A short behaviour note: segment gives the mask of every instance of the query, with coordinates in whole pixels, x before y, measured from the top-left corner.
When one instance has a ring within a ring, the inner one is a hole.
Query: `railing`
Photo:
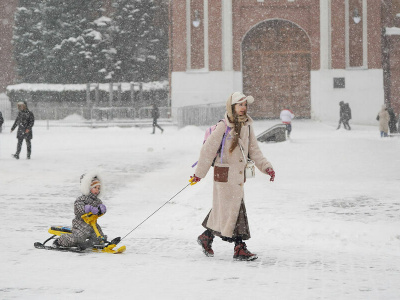
[[[84,108],[80,107],[58,108],[54,108],[45,112],[48,118],[40,118],[40,112],[33,111],[35,118],[35,126],[48,127],[101,127],[122,126],[126,127],[131,126],[139,127],[152,125],[151,111],[153,107],[141,107],[138,111],[131,107],[104,107]],[[160,117],[157,122],[162,125],[173,124],[171,117],[171,109],[168,107],[159,107]],[[3,126],[3,130],[12,126],[14,120],[6,120]]]
[[[222,104],[216,103],[217,104],[212,104],[191,106],[181,107],[177,109],[177,119],[179,127],[183,127],[188,125],[205,126],[211,125],[216,123],[223,118],[226,111],[226,107]]]

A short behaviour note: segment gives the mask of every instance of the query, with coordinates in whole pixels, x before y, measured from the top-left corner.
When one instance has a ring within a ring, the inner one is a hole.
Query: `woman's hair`
[[[242,125],[239,121],[238,118],[238,116],[235,110],[235,105],[237,104],[234,104],[231,106],[232,110],[232,116],[233,120],[232,121],[229,117],[229,121],[234,124],[234,129],[235,135],[234,133],[232,144],[229,150],[230,153],[232,153],[234,149],[238,146],[238,142]]]

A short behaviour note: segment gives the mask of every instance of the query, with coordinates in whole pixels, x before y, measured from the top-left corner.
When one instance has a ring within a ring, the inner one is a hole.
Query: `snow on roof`
[[[398,27],[386,27],[386,31],[385,29],[386,33],[384,34],[389,35],[400,35],[400,28]]]
[[[112,19],[104,16],[103,16],[99,18],[94,21],[94,23],[98,26],[105,26],[108,24],[106,23],[111,23]]]
[[[35,83],[20,83],[22,84],[11,85],[7,86],[7,92],[16,91],[34,92],[37,91],[51,91],[55,92],[70,91],[85,91],[87,87],[87,84],[57,84]],[[154,82],[143,83],[143,90],[155,90],[164,89],[168,88],[168,81],[156,81]],[[131,83],[127,82],[121,84],[121,91],[130,91]],[[110,83],[103,83],[98,85],[100,90],[109,91]],[[139,90],[139,83],[135,81],[134,86],[134,90],[137,91]],[[118,90],[118,84],[114,82],[113,86],[113,90],[116,91]],[[90,89],[94,90],[96,84],[90,84]]]
[[[95,30],[91,30],[85,35],[93,37],[94,39],[95,40],[100,41],[102,40],[102,36],[100,32]]]

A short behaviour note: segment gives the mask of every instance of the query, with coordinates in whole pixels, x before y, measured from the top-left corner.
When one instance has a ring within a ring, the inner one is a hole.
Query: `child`
[[[283,109],[280,114],[280,118],[282,121],[282,123],[286,125],[287,133],[287,137],[290,138],[291,130],[292,132],[292,127],[291,122],[294,117],[294,115],[292,111],[288,108],[287,109]]]
[[[63,234],[60,238],[55,240],[53,244],[54,247],[77,247],[83,250],[94,245],[103,244],[107,237],[103,235],[101,227],[97,224],[97,228],[99,232],[104,239],[98,238],[93,228],[83,220],[81,216],[90,212],[95,215],[101,215],[105,214],[107,210],[106,207],[98,197],[100,196],[103,189],[102,186],[102,180],[99,174],[93,172],[86,174],[82,174],[80,182],[81,191],[83,195],[77,198],[74,204],[74,209],[75,217],[72,222],[72,234]]]

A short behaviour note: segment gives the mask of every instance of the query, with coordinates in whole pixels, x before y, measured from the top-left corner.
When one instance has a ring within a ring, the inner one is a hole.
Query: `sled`
[[[286,141],[287,138],[286,133],[286,125],[284,124],[278,124],[266,130],[257,136],[256,139],[260,142],[264,142],[268,143],[273,142],[281,142]]]
[[[60,247],[58,248],[50,246],[44,245],[48,242],[58,236],[65,234],[71,234],[73,229],[69,226],[51,226],[48,230],[48,232],[53,235],[42,243],[38,242],[34,243],[35,248],[41,249],[62,251],[67,252],[81,252],[85,251],[75,247]],[[111,242],[105,241],[105,243],[101,245],[95,245],[91,248],[93,252],[102,252],[115,254],[122,253],[126,250],[126,246],[122,246],[116,249],[114,249],[121,239],[120,237],[116,237]],[[82,218],[87,224],[91,225],[96,234],[97,237],[102,237],[97,228],[97,219],[102,215],[95,215],[91,213],[83,214]]]

